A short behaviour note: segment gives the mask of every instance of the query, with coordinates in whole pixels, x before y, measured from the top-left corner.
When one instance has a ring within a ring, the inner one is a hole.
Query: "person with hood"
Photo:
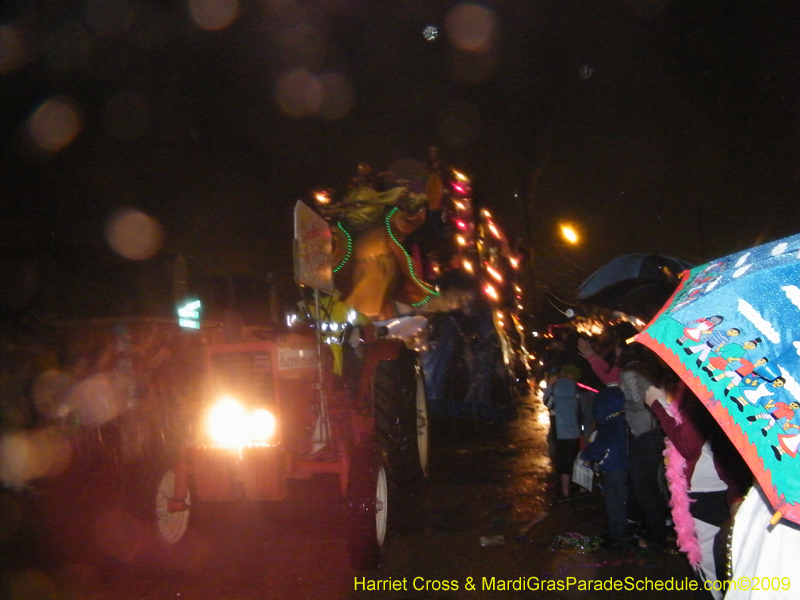
[[[594,404],[594,415],[597,427],[596,437],[586,447],[580,455],[584,461],[598,463],[601,476],[608,530],[602,545],[608,549],[620,549],[624,547],[627,536],[628,461],[627,426],[625,416],[625,396],[616,383],[610,383],[607,387],[597,393]]]
[[[561,496],[556,503],[571,502],[570,488],[573,466],[575,460],[580,451],[579,439],[580,435],[580,428],[578,416],[578,389],[576,383],[580,376],[580,370],[573,365],[567,364],[562,367],[558,377],[553,384],[548,386],[543,397],[544,404],[555,413],[556,445],[556,469],[560,477]]]

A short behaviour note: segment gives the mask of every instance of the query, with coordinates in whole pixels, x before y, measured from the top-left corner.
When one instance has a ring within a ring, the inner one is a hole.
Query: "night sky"
[[[91,277],[91,266],[74,273],[46,261],[77,248],[87,251],[108,269],[94,284],[99,293],[116,263],[127,262],[109,249],[109,222],[122,206],[149,215],[164,233],[156,256],[136,259],[140,275],[161,258],[181,253],[203,274],[276,277],[286,300],[292,300],[292,208],[318,186],[343,189],[362,160],[384,169],[399,159],[426,160],[428,146],[437,145],[445,162],[473,176],[476,203],[491,208],[512,239],[531,252],[536,283],[549,304],[566,307],[582,279],[608,260],[627,252],[661,252],[697,263],[800,231],[798,115],[800,108],[800,6],[796,1],[646,0],[602,1],[528,0],[485,2],[326,0],[85,0],[18,1],[0,3],[1,262],[3,277],[13,281],[0,296],[7,308],[33,304],[54,271],[62,281]],[[557,223],[570,220],[582,234],[579,246],[567,248],[557,235]],[[422,35],[427,25],[437,28],[437,35]]]

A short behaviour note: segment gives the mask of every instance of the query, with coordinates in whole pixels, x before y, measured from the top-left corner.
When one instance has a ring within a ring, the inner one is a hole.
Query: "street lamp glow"
[[[561,230],[563,237],[569,242],[573,244],[577,244],[579,239],[578,234],[572,226],[568,225],[562,225]]]

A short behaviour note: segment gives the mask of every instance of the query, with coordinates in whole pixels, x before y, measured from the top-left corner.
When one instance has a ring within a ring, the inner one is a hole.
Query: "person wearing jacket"
[[[663,483],[665,435],[657,418],[646,404],[645,399],[646,389],[661,382],[666,366],[662,366],[655,354],[637,342],[633,342],[625,348],[620,387],[626,398],[626,418],[631,435],[630,443],[630,483],[635,500],[641,509],[644,522],[644,533],[637,543],[640,549],[661,552],[666,546],[666,520],[669,513]]]
[[[597,463],[601,474],[602,486],[608,530],[602,545],[608,549],[622,549],[627,536],[628,459],[627,428],[624,407],[626,398],[616,383],[610,383],[607,387],[597,393],[594,404],[594,415],[597,426],[597,432],[593,441],[588,444],[581,454],[583,461]]]
[[[714,582],[719,579],[714,551],[716,537],[742,499],[744,493],[751,482],[749,471],[723,432],[697,398],[680,381],[671,394],[662,388],[651,386],[646,393],[646,402],[658,419],[667,436],[667,478],[671,493],[672,512],[680,549],[686,553],[690,563],[702,581]],[[722,600],[722,591],[710,585],[713,598]]]
[[[574,461],[580,450],[579,442],[580,434],[580,427],[578,417],[578,395],[576,382],[580,377],[580,372],[578,368],[572,365],[564,365],[561,369],[560,374],[552,386],[548,386],[543,397],[544,404],[555,412],[556,446],[556,469],[560,476],[561,496],[556,502],[568,502],[572,500],[570,493],[570,486]]]

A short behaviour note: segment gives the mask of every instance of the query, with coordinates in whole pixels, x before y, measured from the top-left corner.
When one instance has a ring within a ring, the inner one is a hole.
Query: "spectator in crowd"
[[[625,396],[616,383],[610,383],[607,387],[597,393],[594,402],[594,415],[597,426],[597,434],[580,455],[584,461],[598,463],[601,478],[608,529],[602,544],[606,549],[620,549],[624,547],[627,536],[628,524],[627,515],[628,479],[628,433],[624,414]]]
[[[574,461],[580,450],[579,446],[580,428],[578,417],[578,396],[576,383],[580,376],[580,372],[577,367],[567,364],[561,368],[559,375],[555,382],[546,389],[543,399],[546,406],[554,411],[555,415],[556,437],[556,469],[560,476],[561,496],[556,502],[566,502],[571,501],[570,490],[571,479]]]
[[[612,382],[619,382],[621,370],[620,359],[628,340],[638,333],[636,329],[630,322],[622,322],[614,326],[597,341],[596,348],[587,340],[582,338],[577,341],[578,350],[583,358],[588,362],[596,376],[605,384]]]
[[[578,404],[581,430],[582,448],[588,442],[593,434],[596,430],[596,422],[594,412],[594,404],[597,393],[597,391],[589,387],[578,382]]]
[[[556,447],[557,443],[556,430],[556,417],[551,402],[551,406],[547,406],[549,415],[549,420],[550,426],[547,433],[548,451],[548,455],[552,463],[555,464],[556,458]],[[546,403],[549,396],[547,389],[552,388],[558,380],[560,369],[552,365],[549,370],[545,375],[545,383],[543,401]]]
[[[684,552],[701,580],[712,582],[726,578],[720,572],[714,551],[716,539],[751,483],[749,470],[724,433],[695,395],[688,391],[683,383],[679,381],[667,388],[651,386],[646,392],[645,401],[659,420],[666,434],[667,478],[671,494],[672,515],[678,537],[678,546]],[[711,586],[710,594],[717,600],[723,599],[722,591]]]
[[[644,532],[636,544],[641,549],[664,551],[666,540],[666,521],[668,514],[666,496],[662,490],[666,487],[663,478],[665,435],[656,417],[645,402],[646,390],[661,382],[665,368],[656,355],[636,341],[626,345],[621,355],[621,377],[620,386],[626,398],[626,418],[631,435],[629,450],[630,462],[630,483],[635,500],[641,509],[644,522]]]

